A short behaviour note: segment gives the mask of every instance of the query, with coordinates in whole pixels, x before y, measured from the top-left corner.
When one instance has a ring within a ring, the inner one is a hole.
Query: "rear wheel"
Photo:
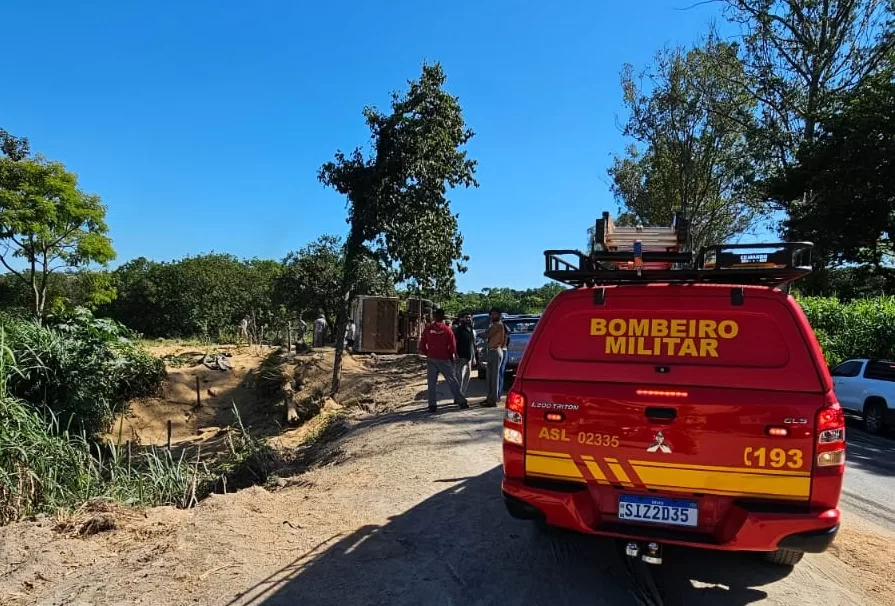
[[[793,566],[800,562],[804,556],[804,552],[797,551],[786,549],[779,549],[775,551],[766,553],[764,557],[771,564],[782,566]]]
[[[511,502],[505,500],[504,502],[508,513],[512,517],[516,519],[525,520],[530,520],[531,516],[525,509],[516,503]]]
[[[885,403],[878,400],[872,400],[865,403],[863,414],[864,427],[867,432],[873,434],[878,434],[882,432],[884,427],[884,420],[886,411],[886,407]]]

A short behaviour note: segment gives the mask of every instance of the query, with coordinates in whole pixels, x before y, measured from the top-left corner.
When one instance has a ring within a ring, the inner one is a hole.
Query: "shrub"
[[[813,328],[823,350],[828,364],[833,366],[849,358],[863,357],[895,359],[895,297],[886,296],[842,302],[833,297],[800,297],[799,301]]]
[[[17,362],[17,371],[6,376],[6,387],[10,395],[24,400],[41,413],[48,412],[57,420],[60,427],[92,435],[107,429],[114,415],[123,410],[129,400],[157,393],[165,376],[164,363],[138,346],[129,330],[112,320],[95,318],[85,309],[76,309],[61,317],[50,318],[44,327],[32,321],[9,315],[0,317],[0,324],[6,332],[8,344]]]

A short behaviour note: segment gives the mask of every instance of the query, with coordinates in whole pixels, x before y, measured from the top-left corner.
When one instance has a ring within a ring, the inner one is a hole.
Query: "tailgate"
[[[586,483],[608,489],[601,509],[615,511],[618,489],[628,489],[632,494],[701,497],[705,495],[775,501],[809,501],[811,489],[811,465],[814,455],[814,421],[817,411],[824,405],[823,396],[760,390],[737,390],[697,387],[677,388],[619,383],[525,380],[521,388],[529,402],[525,417],[526,476]],[[654,515],[684,515],[674,509],[666,509]]]

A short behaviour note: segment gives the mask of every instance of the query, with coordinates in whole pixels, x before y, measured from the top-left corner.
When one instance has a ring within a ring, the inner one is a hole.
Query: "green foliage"
[[[30,154],[30,145],[27,138],[21,138],[13,136],[4,129],[0,127],[0,154],[14,161],[19,161],[27,158]]]
[[[895,359],[895,297],[883,297],[855,300],[844,304],[835,298],[807,297],[800,297],[799,301],[814,330],[829,365],[833,366],[847,359],[855,357],[872,357]]]
[[[537,288],[522,290],[515,290],[507,288],[488,288],[478,293],[458,293],[442,302],[442,306],[449,315],[455,316],[462,312],[476,313],[486,312],[495,306],[510,314],[535,313],[541,313],[552,299],[566,288],[562,285],[551,283]]]
[[[16,397],[14,383],[35,375],[61,380],[67,379],[52,368],[39,368],[43,360],[37,356],[25,363],[17,359],[5,328],[11,326],[21,334],[27,321],[4,318],[0,331],[0,525],[40,512],[53,513],[72,510],[93,499],[112,500],[134,506],[168,505],[189,508],[215,490],[226,490],[263,482],[282,461],[268,443],[249,436],[236,410],[236,425],[230,428],[229,452],[208,466],[199,454],[153,447],[141,448],[123,444],[121,434],[114,444],[96,442],[84,431],[74,431],[47,407],[34,405]],[[75,316],[59,320],[58,331],[69,339],[116,341],[119,328],[104,320],[93,320],[80,311]],[[125,392],[142,389],[138,384],[124,385]]]
[[[670,225],[674,211],[682,211],[691,221],[691,245],[694,250],[705,244],[726,241],[750,227],[758,213],[758,206],[749,200],[752,172],[748,150],[747,135],[753,123],[754,101],[733,83],[743,80],[743,67],[737,56],[738,46],[718,40],[713,34],[701,45],[688,50],[677,48],[664,50],[657,55],[654,64],[638,77],[628,64],[621,75],[624,100],[630,114],[623,132],[640,146],[630,146],[623,156],[617,156],[609,172],[613,193],[626,212],[647,225]]]
[[[741,85],[758,104],[760,123],[753,135],[755,157],[765,160],[764,172],[771,174],[790,165],[803,145],[812,143],[822,122],[837,109],[840,95],[857,88],[886,62],[895,41],[890,0],[725,0],[727,19],[741,26],[743,33],[742,59],[747,73]]]
[[[171,262],[157,262],[139,258],[124,264],[113,272],[113,284],[118,296],[109,303],[99,307],[99,312],[123,323],[142,334],[152,337],[188,337],[204,335],[219,339],[232,336],[239,321],[247,314],[253,314],[258,325],[272,323],[275,315],[273,296],[275,283],[282,271],[282,266],[275,261],[255,259],[244,261],[227,254],[210,253]]]
[[[359,147],[349,155],[337,151],[334,161],[325,163],[319,170],[319,181],[346,196],[350,229],[347,246],[345,279],[351,289],[367,245],[375,246],[375,257],[395,266],[399,283],[409,281],[412,288],[427,296],[453,292],[455,269],[465,271],[461,236],[445,192],[450,188],[477,185],[474,177],[476,165],[462,148],[474,135],[466,126],[458,99],[443,90],[446,77],[439,63],[424,64],[420,79],[410,82],[406,94],[392,94],[391,113],[385,114],[374,107],[364,108],[364,116],[371,135],[371,154],[367,157]]]
[[[895,135],[895,83],[892,72],[872,76],[856,91],[846,96],[843,110],[823,122],[823,131],[812,145],[806,145],[798,157],[798,165],[788,168],[780,179],[772,182],[772,193],[789,208],[790,215],[783,225],[788,238],[813,241],[816,246],[816,261],[820,264],[863,263],[879,268],[891,259],[895,249],[891,234],[895,233]]]
[[[116,296],[113,273],[106,271],[80,270],[78,271],[61,271],[50,274],[48,278],[46,297],[46,309],[49,314],[58,313],[67,308],[84,307],[93,311],[113,301]],[[0,275],[0,305],[6,309],[13,308],[30,309],[33,304],[33,293],[28,285],[12,273]]]
[[[92,263],[105,264],[115,257],[105,220],[106,209],[98,196],[85,193],[79,189],[76,175],[68,171],[61,163],[49,161],[40,158],[15,160],[9,157],[0,157],[0,258],[0,263],[10,272],[28,286],[32,295],[32,310],[37,317],[42,317],[46,311],[48,281],[51,274],[62,269],[84,267]]]
[[[860,266],[834,268],[822,268],[799,280],[795,285],[795,290],[799,293],[806,296],[836,297],[841,301],[850,301],[856,299],[895,295],[895,270],[886,267]]]
[[[0,326],[6,334],[7,344],[18,363],[18,371],[4,378],[5,386],[9,394],[30,404],[36,411],[52,415],[63,428],[92,435],[106,430],[114,415],[123,410],[129,400],[156,394],[165,375],[163,363],[140,348],[132,340],[132,333],[121,325],[109,319],[95,318],[86,309],[76,309],[66,315],[50,318],[46,326],[7,315],[0,317]]]
[[[336,313],[341,306],[344,263],[344,246],[340,238],[330,235],[324,235],[300,250],[289,253],[283,262],[283,269],[274,284],[275,301],[291,311],[290,317],[312,321],[320,311],[325,314],[330,327],[334,326]],[[354,290],[355,294],[391,296],[396,294],[393,278],[390,272],[384,270],[376,260],[370,257],[364,257],[359,260]]]

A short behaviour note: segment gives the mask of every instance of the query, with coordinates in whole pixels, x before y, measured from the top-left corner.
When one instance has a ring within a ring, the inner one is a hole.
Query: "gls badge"
[[[808,418],[795,418],[791,417],[783,419],[784,424],[803,425],[808,423]]]

